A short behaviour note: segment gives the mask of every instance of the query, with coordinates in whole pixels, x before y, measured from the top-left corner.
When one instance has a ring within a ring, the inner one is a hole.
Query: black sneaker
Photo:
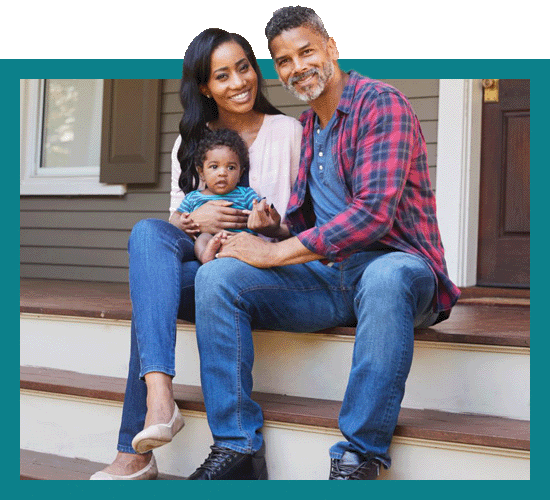
[[[268,480],[267,468],[265,458],[265,442],[260,449],[255,454],[243,454],[224,447],[219,447],[215,445],[211,446],[211,452],[205,461],[192,475],[187,478],[189,480]]]
[[[372,480],[376,479],[380,471],[380,461],[373,459],[365,461],[361,456],[353,452],[347,451],[343,455],[341,459],[331,459],[331,469],[329,477],[329,480]]]

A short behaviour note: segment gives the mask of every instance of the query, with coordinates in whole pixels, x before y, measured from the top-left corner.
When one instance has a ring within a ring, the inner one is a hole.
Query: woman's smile
[[[246,90],[246,91],[240,93],[236,95],[229,97],[230,100],[236,103],[240,104],[248,102],[252,97],[252,94],[250,90]]]

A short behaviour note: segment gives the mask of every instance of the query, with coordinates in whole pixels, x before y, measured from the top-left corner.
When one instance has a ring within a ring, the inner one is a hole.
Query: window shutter
[[[158,178],[160,132],[161,80],[116,79],[114,80],[104,80],[104,96],[103,107],[100,182],[114,184],[145,183],[156,183]]]

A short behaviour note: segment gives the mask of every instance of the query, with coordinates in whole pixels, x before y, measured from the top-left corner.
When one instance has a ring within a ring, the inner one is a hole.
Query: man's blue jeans
[[[263,269],[258,269],[231,258],[218,259],[201,266],[196,277],[196,328],[201,364],[201,380],[209,424],[216,444],[244,453],[253,453],[261,447],[263,418],[260,406],[251,399],[254,352],[251,330],[257,328],[309,332],[339,325],[357,324],[351,371],[339,418],[339,426],[345,440],[334,445],[330,451],[331,458],[340,458],[346,450],[352,450],[368,458],[376,458],[389,468],[390,462],[388,450],[397,421],[413,354],[413,327],[433,324],[437,316],[431,309],[435,290],[435,277],[429,266],[420,257],[397,251],[368,251],[354,255],[342,262],[329,267],[318,261],[305,264]]]
[[[137,223],[132,230],[129,241],[129,278],[132,306],[131,345],[129,369],[117,449],[122,452],[135,453],[131,445],[132,438],[143,429],[147,409],[146,402],[147,390],[143,377],[147,372],[158,371],[175,376],[175,360],[176,324],[177,318],[194,321],[195,304],[194,299],[194,282],[199,263],[195,259],[193,242],[185,233],[166,221],[153,219],[147,219]]]

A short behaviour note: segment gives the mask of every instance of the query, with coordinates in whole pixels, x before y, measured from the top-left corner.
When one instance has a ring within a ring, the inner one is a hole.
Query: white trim
[[[43,113],[42,99],[44,80],[33,79],[31,80],[20,80],[20,195],[122,195],[126,193],[126,185],[110,185],[99,182],[100,166],[86,166],[75,168],[39,169]]]
[[[474,344],[420,340],[414,340],[415,348],[436,349],[451,351],[479,352],[530,356],[530,347],[524,347],[497,345]],[[20,316],[20,321],[28,320],[33,321],[49,321],[60,323],[97,324],[95,325],[122,327],[129,330],[131,324],[131,320],[78,316],[72,316],[38,313],[30,313],[22,312]],[[335,342],[354,343],[355,337],[340,335],[299,332],[291,332],[279,330],[253,330],[254,336],[280,336],[295,337],[301,340],[306,339],[317,342]],[[176,326],[178,334],[189,334],[195,337],[195,324],[179,323]]]
[[[524,460],[530,460],[530,450],[519,450],[511,448],[495,447],[475,444],[447,441],[433,440],[422,438],[403,436],[393,436],[392,442],[393,447],[397,444],[435,449],[452,450],[459,452],[508,457]],[[80,403],[121,408],[124,402],[107,399],[68,394],[64,394],[32,389],[20,389],[20,395],[37,398],[41,398]],[[342,437],[341,431],[337,428],[288,422],[283,422],[266,419],[264,423],[264,428],[281,429],[297,432],[304,432],[312,434]],[[180,409],[181,416],[206,420],[206,412],[197,410]]]
[[[445,250],[449,276],[458,287],[475,286],[477,278],[477,266],[481,135],[482,86],[481,80],[467,79],[441,79],[439,93],[438,138],[438,157],[436,187],[436,197],[438,209],[438,220]]]

